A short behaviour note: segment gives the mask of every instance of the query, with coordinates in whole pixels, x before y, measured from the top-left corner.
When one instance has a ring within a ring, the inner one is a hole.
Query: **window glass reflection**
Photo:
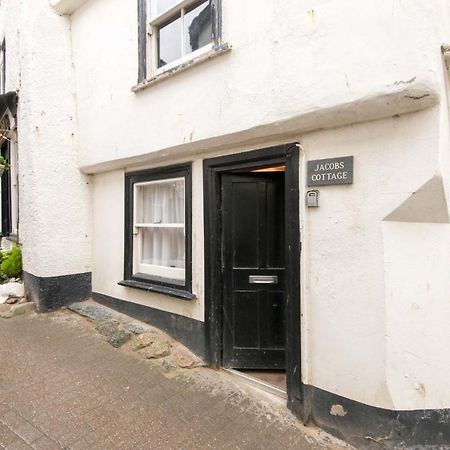
[[[163,26],[159,30],[159,54],[158,67],[161,67],[181,57],[182,56],[181,47],[181,18],[179,17],[171,22]]]
[[[184,51],[186,55],[210,43],[212,39],[212,32],[211,9],[210,0],[196,3],[196,4],[185,12],[184,21],[184,35],[185,47]]]

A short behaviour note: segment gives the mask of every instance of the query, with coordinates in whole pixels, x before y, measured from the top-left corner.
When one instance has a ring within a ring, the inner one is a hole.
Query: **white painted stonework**
[[[0,285],[0,304],[4,304],[10,297],[19,298],[24,297],[24,288],[23,283],[15,282],[8,282]]]
[[[223,1],[223,41],[233,46],[231,51],[135,93],[130,89],[137,84],[137,2],[129,0],[50,1],[0,0],[0,36],[8,37],[8,89],[19,90],[20,239],[23,244],[25,270],[41,277],[92,272],[94,292],[204,321],[203,159],[297,141],[301,144],[300,185],[302,336],[302,376],[305,383],[369,405],[398,410],[450,408],[450,360],[448,319],[450,315],[450,142],[448,107],[448,76],[440,45],[450,41],[450,6],[445,2],[387,0],[383,2],[269,0]],[[124,253],[124,174],[131,171],[183,163],[193,162],[193,291],[197,298],[189,302],[116,284],[123,279]],[[307,209],[304,204],[307,160],[354,155],[354,184],[320,187],[320,207]]]
[[[84,4],[88,0],[49,0],[50,5],[54,11],[62,15],[70,15]]]
[[[0,5],[0,37],[5,36],[7,52],[7,90],[17,90],[19,97],[17,118],[18,128],[17,136],[19,161],[19,229],[20,240],[23,246],[24,270],[37,276],[44,277],[89,272],[91,268],[91,218],[89,186],[89,178],[78,171],[79,161],[77,150],[77,118],[73,64],[71,52],[70,20],[56,15],[50,8],[47,0],[25,1],[2,1]]]

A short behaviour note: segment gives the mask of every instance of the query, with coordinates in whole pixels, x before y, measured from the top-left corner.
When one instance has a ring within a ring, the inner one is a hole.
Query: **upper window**
[[[171,64],[196,51],[210,49],[212,41],[212,27],[211,4],[210,0],[204,0],[191,3],[184,1],[181,2],[172,0],[151,0],[151,17],[150,21],[151,35],[156,34],[156,52],[157,56],[156,67],[159,68]]]
[[[191,289],[191,266],[190,262],[191,246],[191,233],[190,226],[191,220],[190,201],[191,183],[189,166],[161,169],[126,175],[126,195],[125,280],[121,284],[177,295],[186,298],[192,298]]]
[[[189,60],[195,59],[219,46],[221,37],[220,26],[220,0],[138,0],[139,12],[139,53],[140,57],[139,68],[139,81],[144,81],[148,76],[153,77],[180,65]]]

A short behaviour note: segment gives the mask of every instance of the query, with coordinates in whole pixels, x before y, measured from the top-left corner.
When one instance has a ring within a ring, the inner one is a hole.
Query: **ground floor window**
[[[191,166],[179,166],[126,174],[125,193],[126,197],[125,210],[125,281],[121,283],[154,290],[161,288],[173,288],[175,295],[177,290],[191,291]],[[161,292],[167,293],[165,289]]]

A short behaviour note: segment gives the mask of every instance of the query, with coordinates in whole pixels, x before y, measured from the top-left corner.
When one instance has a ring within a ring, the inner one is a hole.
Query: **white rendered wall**
[[[448,215],[449,186],[448,113],[440,45],[450,38],[447,23],[449,8],[445,2],[408,1],[360,2],[355,0],[300,2],[292,0],[224,2],[224,40],[234,46],[231,52],[135,94],[129,92],[137,77],[136,3],[117,0],[90,0],[72,16],[73,42],[78,101],[80,158],[83,171],[95,174],[94,205],[94,291],[204,321],[203,267],[202,158],[300,140],[303,148],[301,173],[307,160],[350,155],[355,157],[354,185],[321,187],[320,208],[301,211],[302,251],[302,381],[369,405],[395,409],[450,408],[450,391],[445,387],[450,373],[450,354],[442,343],[450,341],[448,322],[449,225],[442,218]],[[123,277],[124,171],[188,161],[194,161],[193,228],[194,291],[199,298],[191,303],[116,285]],[[439,202],[428,190],[417,202],[416,192],[433,179],[438,179]],[[304,195],[305,179],[301,178],[301,190]],[[428,217],[417,224],[414,217]],[[427,216],[429,202],[434,214]]]
[[[80,173],[76,145],[76,129],[77,123],[71,46],[70,21],[67,17],[59,17],[50,9],[46,0],[24,1],[1,0],[6,15],[0,15],[6,26],[7,56],[7,89],[18,90],[19,102],[17,113],[20,203],[19,207],[20,239],[23,246],[24,270],[37,276],[47,277],[89,272],[91,259],[91,215],[89,187],[89,178]]]
[[[443,346],[438,346],[436,340],[450,340],[450,332],[447,326],[447,298],[450,286],[446,272],[437,268],[450,266],[449,257],[445,255],[450,234],[449,224],[385,222],[385,218],[439,171],[438,156],[439,133],[438,112],[435,108],[420,113],[301,136],[304,159],[317,159],[336,156],[355,155],[355,179],[353,185],[320,187],[320,208],[302,210],[302,243],[303,375],[304,382],[358,401],[385,408],[404,409],[445,407],[450,401],[442,380],[450,370],[450,357]],[[189,302],[118,286],[123,274],[123,240],[124,226],[123,203],[124,187],[123,170],[96,175],[94,200],[95,222],[93,291],[204,321],[203,268],[203,231],[201,158],[195,158],[193,168],[193,230],[194,292],[199,298]],[[417,355],[417,364],[399,364],[410,352]],[[425,315],[418,315],[419,307],[423,312],[429,296],[434,299],[433,306]],[[433,254],[434,265],[429,265],[430,249],[434,246],[442,250]],[[398,230],[397,234],[387,234],[386,227]],[[239,151],[243,148],[231,148],[219,154]],[[418,290],[417,286],[428,286],[429,293]],[[435,372],[434,367],[440,367],[439,377]]]
[[[439,171],[439,110],[432,109],[410,115],[306,135],[301,140],[307,159],[354,155],[354,184],[347,186],[328,186],[320,188],[320,208],[305,210],[306,229],[302,239],[307,243],[303,263],[307,275],[303,279],[306,298],[308,345],[309,383],[343,396],[377,406],[397,409],[440,408],[450,404],[450,396],[441,379],[450,373],[450,356],[443,345],[436,345],[435,339],[450,340],[450,331],[447,324],[450,261],[446,253],[450,236],[450,225],[442,223],[385,222],[386,218]],[[415,358],[414,364],[403,364],[405,358]],[[443,371],[436,374],[437,366]]]
[[[295,0],[247,0],[243,2],[223,2],[223,39],[234,47],[232,51],[135,94],[129,90],[137,81],[137,9],[134,1],[108,0],[90,0],[72,15],[73,44],[76,73],[80,135],[81,164],[88,171],[101,170],[113,161],[140,156],[166,149],[177,149],[185,143],[191,153],[230,144],[230,139],[222,138],[241,134],[236,144],[245,140],[315,129],[390,115],[420,107],[423,102],[434,101],[441,70],[440,59],[440,46],[444,38],[439,25],[443,13],[442,2],[430,3],[414,0],[404,3],[395,0],[362,4],[358,0],[299,2]],[[376,101],[397,92],[401,92],[395,100]]]

